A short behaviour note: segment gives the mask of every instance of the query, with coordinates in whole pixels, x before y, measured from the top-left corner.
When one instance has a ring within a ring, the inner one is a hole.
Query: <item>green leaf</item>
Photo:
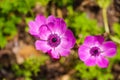
[[[16,27],[13,21],[7,21],[5,24],[3,31],[4,33],[9,34],[11,35],[9,36],[14,36],[17,32]]]
[[[3,35],[1,31],[0,32],[0,48],[4,48],[7,43],[7,41],[5,37]]]
[[[113,27],[114,33],[116,33],[120,38],[120,24],[116,23],[114,23]]]
[[[6,13],[10,12],[13,8],[13,5],[12,5],[10,0],[4,0],[0,2],[1,5],[0,6],[2,9],[2,13]]]

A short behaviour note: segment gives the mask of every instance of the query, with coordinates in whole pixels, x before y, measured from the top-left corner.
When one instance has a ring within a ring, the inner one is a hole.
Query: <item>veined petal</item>
[[[29,33],[32,35],[38,35],[39,33],[38,28],[39,30],[39,26],[33,21],[31,21],[28,23],[29,29]]]
[[[87,60],[90,56],[89,49],[90,48],[84,45],[81,45],[78,50],[78,53],[80,60],[84,61]]]
[[[59,46],[54,49],[58,52],[59,52],[60,56],[68,56],[70,53],[70,49],[67,49],[60,46]]]
[[[85,39],[84,44],[89,45],[87,46],[95,45],[98,44],[96,45],[101,45],[103,43],[104,39],[102,36],[87,36]]]
[[[66,49],[61,49],[63,50],[59,51],[60,55],[63,56],[68,56],[70,54],[70,50]]]
[[[116,48],[116,44],[115,43],[111,41],[108,41],[103,43],[103,47],[106,49],[112,48]]]
[[[95,42],[95,37],[93,36],[87,36],[84,41],[84,45],[85,44],[89,46],[93,45]]]
[[[103,46],[104,54],[103,55],[105,56],[112,57],[116,55],[117,49],[115,43],[111,41],[108,41],[104,43]]]
[[[64,34],[63,36],[62,34],[61,42],[60,46],[64,48],[68,48],[67,49],[74,47],[76,40],[71,30],[67,29],[65,33]],[[68,45],[69,45],[69,46],[68,47]]]
[[[47,25],[49,30],[50,30],[52,34],[55,34],[55,24],[53,22],[49,22]]]
[[[111,48],[109,49],[105,51],[104,50],[104,55],[108,57],[112,57],[116,55],[116,51],[117,52],[115,48]]]
[[[40,27],[40,26],[45,24],[46,20],[46,18],[45,17],[41,15],[37,15],[35,19],[36,24]]]
[[[46,23],[48,24],[52,22],[53,23],[54,23],[56,18],[52,15],[50,16],[46,19]]]
[[[39,29],[40,33],[39,34],[40,39],[45,40],[47,40],[49,36],[51,33],[47,25],[42,25]]]
[[[63,19],[57,18],[56,17],[55,25],[56,29],[55,27],[56,33],[57,31],[60,35],[64,33],[66,30],[67,29],[66,24]]]
[[[64,21],[62,20],[64,19],[56,18],[52,21],[52,19],[50,23],[50,20],[48,24],[49,26],[49,27],[52,32],[57,34],[60,35],[64,33],[65,33],[66,29],[66,25]]]
[[[98,41],[101,45],[104,41],[104,37],[99,35],[95,36],[96,41]]]
[[[96,65],[96,57],[92,56],[90,57],[86,60],[84,61],[87,66],[92,66]]]
[[[60,57],[60,55],[58,51],[56,51],[53,47],[52,50],[50,50],[48,54],[54,59],[59,59]]]
[[[35,42],[35,46],[37,50],[42,50],[44,52],[48,52],[51,48],[47,43],[47,41],[36,40],[38,41]]]
[[[102,56],[99,56],[97,59],[97,65],[102,68],[104,68],[108,67],[109,63],[107,59]]]

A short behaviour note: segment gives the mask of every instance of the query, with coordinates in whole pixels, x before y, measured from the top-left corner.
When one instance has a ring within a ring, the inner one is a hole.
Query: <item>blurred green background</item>
[[[118,0],[0,0],[0,80],[120,80],[120,31],[120,1]],[[28,32],[28,23],[30,20],[34,20],[37,14],[42,14],[45,16],[53,15],[57,17],[63,18],[67,24],[67,27],[70,28],[73,32],[77,40],[76,43],[69,56],[65,58],[61,58],[59,61],[55,61],[51,59],[48,55],[46,55],[40,51],[36,51],[35,47],[34,49],[34,44],[35,40]],[[83,62],[79,60],[77,50],[79,45],[83,44],[84,38],[88,35],[100,35],[104,36],[105,40],[110,40],[114,41],[117,45],[117,55],[114,57],[109,59],[110,64],[108,68],[102,69],[97,66],[91,67],[87,67]]]

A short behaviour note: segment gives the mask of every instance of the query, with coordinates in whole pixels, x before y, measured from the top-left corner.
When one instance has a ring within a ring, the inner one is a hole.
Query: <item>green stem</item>
[[[105,31],[108,35],[110,33],[108,23],[107,14],[107,10],[108,9],[104,8],[103,7],[102,12],[104,23]]]

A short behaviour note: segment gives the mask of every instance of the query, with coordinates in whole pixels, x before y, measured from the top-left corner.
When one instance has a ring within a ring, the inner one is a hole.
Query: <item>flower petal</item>
[[[70,54],[70,50],[66,49],[61,49],[63,50],[59,51],[60,55],[63,56],[68,56]]]
[[[52,15],[50,16],[46,19],[46,23],[48,24],[52,22],[53,23],[54,23],[56,18]]]
[[[56,33],[57,31],[60,35],[64,33],[66,30],[67,29],[66,24],[63,19],[57,18],[56,17],[55,25],[56,29]]]
[[[37,15],[35,19],[36,24],[40,27],[40,26],[45,24],[46,18],[45,17],[41,15]]]
[[[58,51],[56,51],[53,47],[52,50],[50,50],[48,54],[51,56],[49,57],[52,57],[54,59],[59,59],[60,57],[60,53],[59,55]]]
[[[109,63],[107,59],[102,56],[99,56],[97,59],[97,65],[102,68],[104,68],[108,67]]]
[[[112,57],[116,55],[116,49],[115,48],[111,48],[107,50],[104,52],[104,54],[105,56]]]
[[[66,30],[67,29],[66,24],[63,19],[57,18],[56,17],[56,22],[55,26],[58,27],[58,30],[55,30],[58,32],[59,31],[60,34],[63,34]]]
[[[51,22],[50,22],[47,24],[48,28],[52,34],[55,34],[55,24]]]
[[[115,43],[111,41],[106,41],[108,42],[103,43],[104,48],[107,49],[112,48],[116,48],[116,44]]]
[[[89,46],[92,45],[97,45],[95,44],[99,45],[103,43],[104,39],[102,36],[87,36],[85,39],[84,45],[85,44]]]
[[[88,45],[89,46],[95,43],[95,37],[93,36],[87,36],[85,39],[84,44]]]
[[[65,33],[62,37],[61,40],[61,44],[60,45],[61,47],[69,49],[70,48],[74,47],[76,40],[71,30],[67,29]],[[69,46],[68,47],[68,45],[69,45]]]
[[[96,58],[94,56],[90,56],[86,61],[84,61],[87,66],[92,66],[96,65]]]
[[[37,50],[42,50],[43,52],[47,52],[52,49],[51,48],[47,43],[47,41],[36,40],[38,41],[35,42],[35,46]]]
[[[58,53],[62,56],[68,56],[70,53],[70,49],[63,48],[60,46],[59,46],[54,49],[58,52],[60,52]]]
[[[117,51],[115,43],[111,41],[108,41],[103,44],[104,54],[103,55],[110,57],[116,56],[115,55]]]
[[[104,41],[104,37],[99,35],[98,35],[94,37],[96,38],[96,39],[101,45]]]
[[[59,35],[63,34],[66,30],[66,24],[63,19],[57,18],[56,17],[53,21],[51,20],[52,21],[48,23],[50,30]]]
[[[81,45],[78,50],[78,53],[80,60],[84,61],[90,57],[89,49],[90,48],[84,45]]]
[[[29,33],[32,35],[38,35],[39,34],[39,30],[38,32],[39,27],[34,21],[30,21],[28,24],[28,25],[30,29],[29,28]]]
[[[39,34],[40,39],[45,40],[47,40],[49,36],[51,33],[47,25],[42,25],[39,29],[40,33]]]

